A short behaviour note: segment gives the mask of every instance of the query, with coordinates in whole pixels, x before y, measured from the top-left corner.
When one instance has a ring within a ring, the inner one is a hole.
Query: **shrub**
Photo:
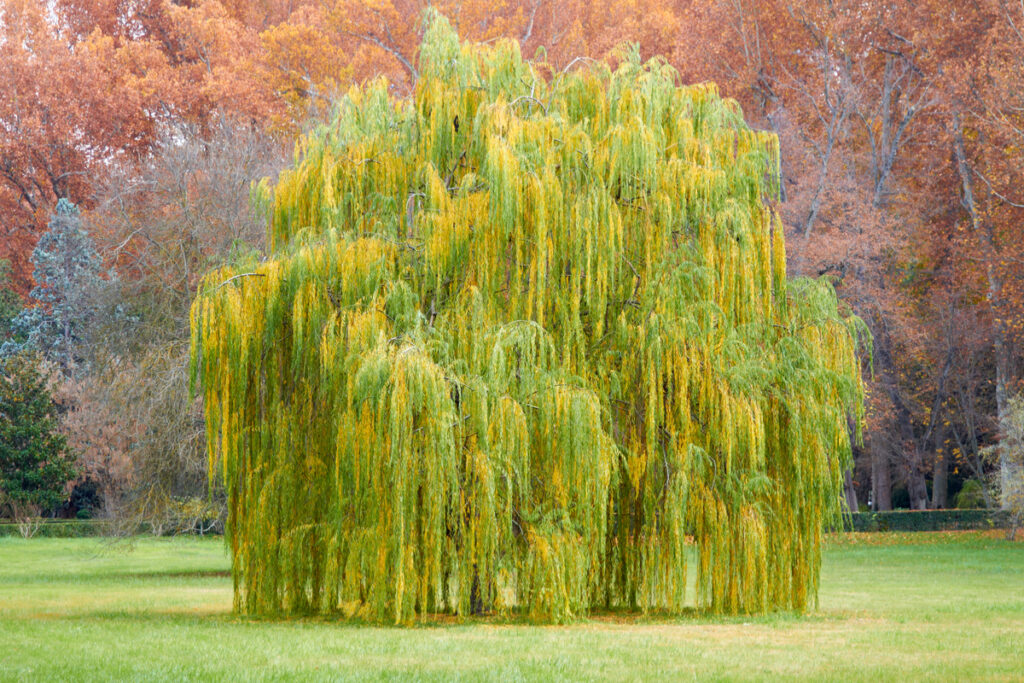
[[[956,495],[954,499],[956,509],[965,509],[984,508],[985,504],[983,488],[983,484],[974,479],[968,479],[964,483],[961,489]]]

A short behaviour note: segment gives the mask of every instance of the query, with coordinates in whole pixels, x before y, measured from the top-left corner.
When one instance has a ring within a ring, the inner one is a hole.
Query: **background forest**
[[[202,408],[188,389],[189,306],[202,275],[215,265],[265,252],[265,220],[250,198],[252,185],[284,168],[299,133],[328,119],[334,99],[354,84],[383,74],[396,97],[412,92],[426,2],[375,0],[0,0],[0,354],[21,359],[16,371],[42,378],[55,400],[53,415],[76,471],[63,503],[45,502],[49,512],[177,525],[210,516]],[[868,324],[874,337],[865,438],[845,487],[850,508],[996,506],[1012,465],[1013,425],[1021,416],[1024,256],[1024,4],[1016,0],[885,2],[873,0],[578,0],[466,1],[433,2],[468,40],[519,39],[526,57],[540,56],[556,71],[602,56],[624,41],[635,42],[644,60],[660,54],[689,82],[712,81],[741,104],[750,125],[777,133],[781,142],[782,196],[790,274],[830,277],[844,301]]]

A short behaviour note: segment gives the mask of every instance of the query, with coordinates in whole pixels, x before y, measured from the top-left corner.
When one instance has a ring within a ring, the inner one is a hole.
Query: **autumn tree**
[[[64,198],[76,203],[88,202],[91,176],[111,160],[145,150],[158,122],[150,113],[160,109],[154,86],[161,57],[143,44],[121,44],[99,31],[73,36],[61,33],[51,21],[44,4],[31,0],[4,0],[0,33],[0,80],[6,85],[0,106],[0,212],[3,216],[0,257],[10,260],[17,286],[24,294],[31,288],[29,254],[58,200]]]
[[[259,32],[231,16],[216,0],[185,5],[161,0],[127,3],[111,0],[57,0],[50,4],[29,0],[3,0],[0,27],[0,79],[6,86],[0,102],[0,232],[0,258],[10,261],[16,289],[24,295],[32,288],[29,256],[58,200],[65,199],[90,210],[96,186],[113,169],[130,168],[150,152],[153,145],[179,125],[205,126],[226,112],[262,128],[272,122],[294,126],[296,121],[287,121],[289,98],[276,92],[283,78],[262,55],[278,59],[277,51],[264,51]],[[296,106],[295,117],[305,116],[305,110]]]
[[[678,87],[675,72],[659,59],[643,64],[634,50],[622,49],[615,70],[598,61],[545,78],[551,67],[522,61],[517,43],[461,44],[444,18],[428,23],[413,100],[395,100],[382,80],[349,92],[334,122],[304,138],[295,166],[267,189],[272,257],[215,270],[205,279],[193,308],[193,357],[204,394],[211,469],[221,471],[230,498],[228,523],[238,608],[249,613],[328,611],[350,604],[369,617],[400,622],[428,613],[520,610],[538,619],[565,620],[599,606],[683,610],[687,536],[696,540],[697,604],[713,611],[733,613],[805,607],[816,592],[823,524],[836,518],[850,443],[848,420],[860,420],[859,321],[845,315],[827,281],[786,280],[783,236],[769,198],[778,193],[776,138],[747,128],[737,107],[709,86]]]
[[[996,2],[961,7],[931,1],[900,9],[885,3],[813,3],[800,0],[773,0],[755,3],[720,2],[696,3],[682,11],[707,50],[694,51],[681,44],[673,59],[690,78],[712,77],[743,102],[754,123],[780,134],[784,200],[781,210],[790,238],[790,265],[795,271],[832,276],[841,295],[865,319],[875,334],[875,377],[869,385],[868,433],[859,471],[877,509],[888,509],[894,484],[907,490],[912,508],[928,505],[927,477],[942,483],[947,462],[936,455],[952,439],[951,424],[963,435],[969,423],[951,395],[961,354],[986,362],[965,347],[952,349],[946,341],[973,344],[964,334],[947,334],[950,310],[973,308],[971,291],[980,296],[977,248],[961,248],[960,181],[955,165],[955,121],[965,102],[976,102],[982,53],[1014,54],[1008,37],[993,34],[1009,7]],[[988,335],[986,317],[965,309],[952,316],[974,316],[973,335]],[[969,429],[977,436],[994,431],[976,423]],[[983,395],[967,401],[976,408],[987,402]],[[976,377],[977,365],[965,376]],[[998,73],[1019,73],[1008,67]],[[984,384],[970,384],[984,393]]]
[[[961,225],[959,262],[965,287],[971,287],[973,279],[988,308],[994,363],[994,378],[997,424],[1006,424],[1018,374],[1014,369],[1020,359],[1014,351],[1024,339],[1024,228],[1024,195],[1020,194],[1024,121],[1024,52],[1024,7],[995,0],[979,5],[976,21],[985,30],[971,59],[953,73],[961,79],[953,93],[951,122],[952,154],[960,183],[960,200],[965,219]],[[1003,505],[1008,507],[1016,477],[1012,460],[1000,460],[1000,494]]]
[[[607,56],[617,45],[627,40],[642,45],[646,56],[667,52],[681,26],[676,8],[683,3],[636,0],[625,2],[598,0],[592,2],[539,0],[502,0],[498,2],[466,2],[450,0],[430,3],[423,0],[390,0],[386,2],[369,2],[365,0],[327,0],[319,4],[325,9],[321,15],[330,32],[344,39],[355,81],[385,75],[399,94],[408,95],[418,79],[417,56],[423,29],[420,18],[429,5],[446,14],[460,34],[472,40],[493,40],[503,37],[519,40],[526,55],[542,54],[547,68],[560,69],[577,59]]]

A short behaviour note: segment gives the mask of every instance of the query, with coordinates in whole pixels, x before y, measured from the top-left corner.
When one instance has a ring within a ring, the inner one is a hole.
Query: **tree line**
[[[266,253],[265,222],[253,184],[283,169],[299,132],[330,117],[335,100],[357,82],[384,75],[394,97],[408,96],[421,75],[416,68],[425,2],[337,0],[2,0],[0,9],[0,260],[0,332],[8,348],[32,354],[51,389],[68,445],[77,455],[77,484],[96,490],[92,505],[129,518],[156,517],[207,494],[202,409],[188,391],[188,306],[203,273],[216,263],[245,262]],[[741,104],[747,121],[781,139],[781,199],[790,274],[830,278],[843,300],[868,324],[876,343],[870,364],[865,438],[846,481],[850,507],[937,509],[965,501],[998,506],[1020,471],[1008,446],[1022,375],[1020,345],[1024,315],[1024,195],[1020,190],[1024,113],[1024,8],[1007,0],[951,4],[934,0],[896,7],[881,1],[744,0],[448,2],[434,2],[466,40],[486,41],[511,36],[555,70],[566,70],[631,41],[644,59],[660,54],[688,82],[712,81]],[[87,269],[64,267],[62,303],[56,306],[41,269],[55,222],[77,221],[86,239],[73,254]]]

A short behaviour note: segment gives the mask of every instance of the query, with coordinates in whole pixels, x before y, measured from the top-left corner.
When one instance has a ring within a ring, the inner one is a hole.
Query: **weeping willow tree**
[[[421,76],[411,100],[393,100],[381,80],[353,90],[340,102],[336,120],[301,140],[293,168],[256,193],[269,214],[270,259],[218,269],[207,276],[192,309],[194,377],[204,390],[211,474],[227,487],[236,610],[247,613],[335,613],[398,622],[437,613],[521,613],[538,620],[564,621],[599,607],[678,612],[688,603],[717,614],[803,608],[816,597],[823,525],[838,515],[842,473],[850,455],[850,425],[861,421],[862,389],[857,352],[861,324],[844,314],[829,283],[786,279],[783,232],[771,203],[779,183],[777,139],[746,127],[738,106],[708,85],[678,87],[676,73],[660,59],[641,64],[636,51],[622,50],[615,68],[599,62],[561,72],[522,60],[517,43],[461,44],[446,19],[433,17],[421,49]],[[694,595],[686,595],[688,563],[696,578]]]

